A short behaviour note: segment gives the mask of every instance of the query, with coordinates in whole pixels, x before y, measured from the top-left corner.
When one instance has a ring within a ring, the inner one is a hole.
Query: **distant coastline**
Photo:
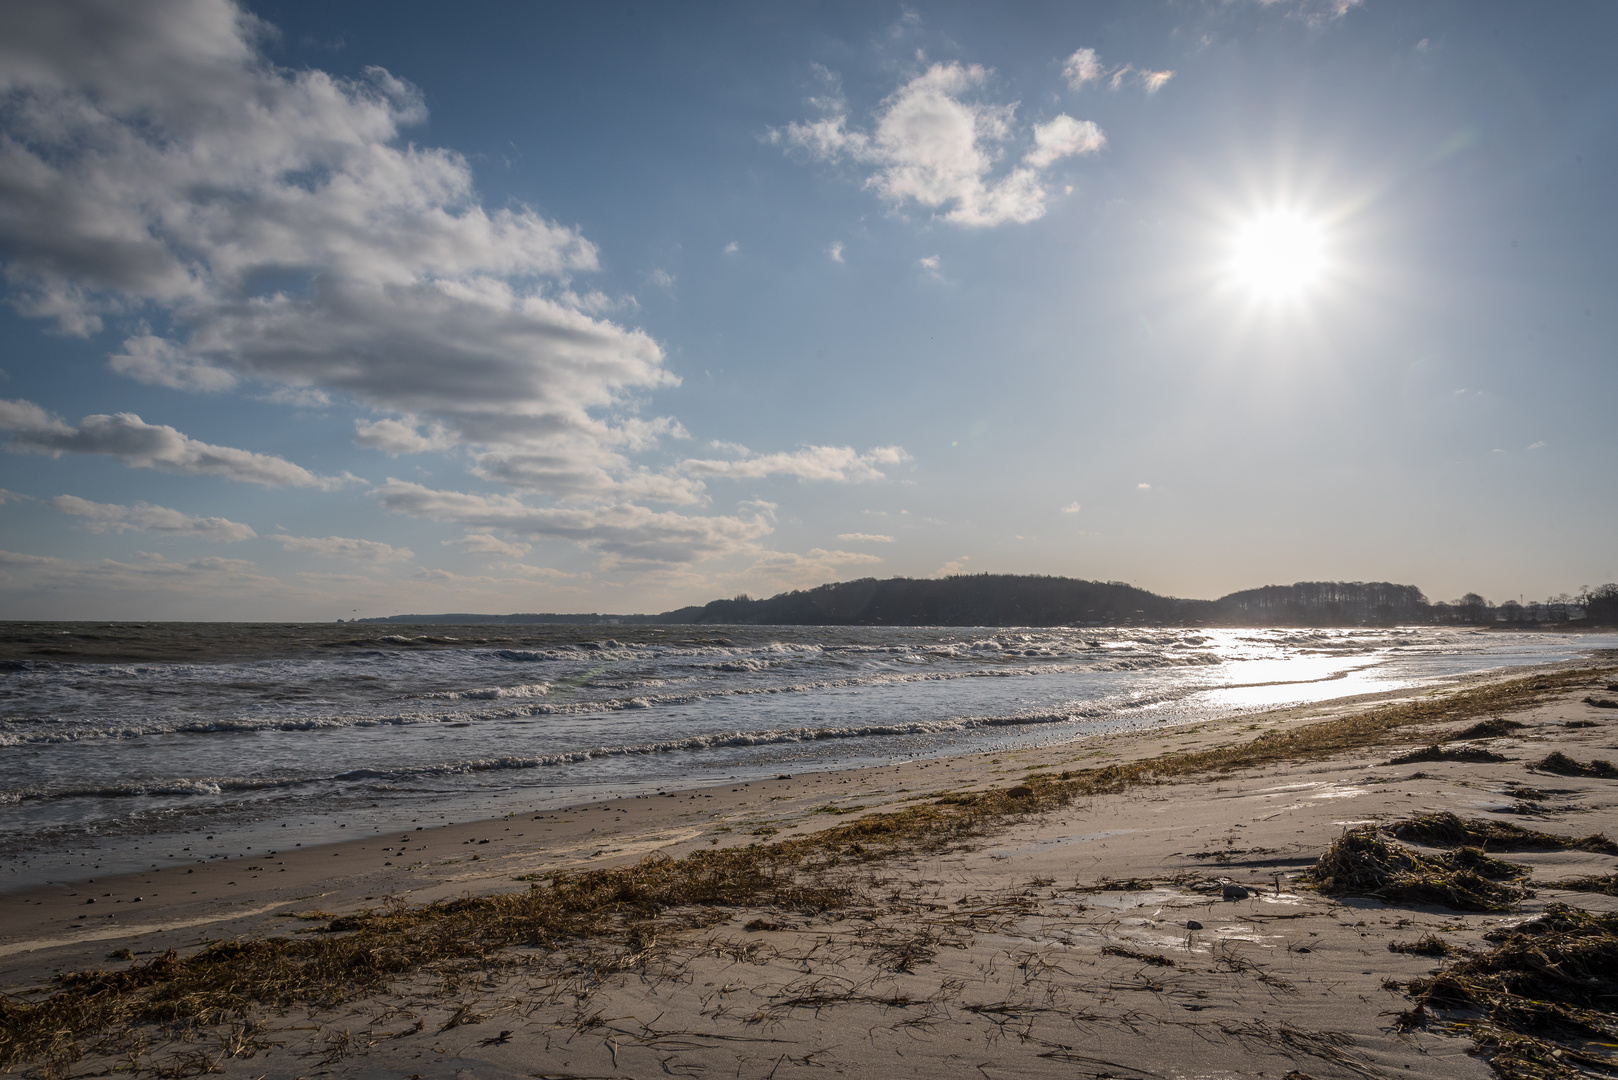
[[[1092,625],[1349,627],[1419,625],[1471,625],[1552,629],[1618,625],[1618,584],[1526,604],[1514,601],[1496,606],[1473,592],[1453,602],[1430,602],[1417,586],[1382,582],[1303,582],[1238,591],[1215,600],[1168,598],[1122,582],[1102,582],[1051,576],[978,574],[931,579],[858,579],[756,599],[743,595],[654,614],[462,613],[414,614],[356,619],[351,622],[432,625],[554,624],[559,625],[1054,626]]]

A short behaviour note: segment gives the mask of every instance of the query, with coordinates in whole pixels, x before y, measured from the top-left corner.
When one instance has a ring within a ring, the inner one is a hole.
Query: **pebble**
[[[1249,890],[1242,886],[1234,884],[1227,884],[1223,887],[1222,894],[1223,899],[1228,900],[1240,900],[1248,898],[1251,895]]]
[[[1203,924],[1195,920],[1188,920],[1185,927],[1190,930],[1199,930],[1203,929]]]

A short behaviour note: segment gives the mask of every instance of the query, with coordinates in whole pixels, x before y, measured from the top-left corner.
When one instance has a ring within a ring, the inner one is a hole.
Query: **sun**
[[[1238,226],[1231,240],[1229,271],[1234,283],[1256,299],[1274,301],[1298,299],[1315,288],[1323,275],[1326,263],[1326,235],[1320,222],[1293,210],[1272,210],[1255,216]]]

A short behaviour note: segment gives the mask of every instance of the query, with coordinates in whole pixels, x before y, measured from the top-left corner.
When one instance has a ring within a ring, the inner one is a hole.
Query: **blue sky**
[[[1204,3],[611,5],[162,2],[17,3],[0,10],[0,440],[0,604],[11,618],[322,619],[413,611],[643,611],[854,577],[998,571],[1122,580],[1186,597],[1309,578],[1414,582],[1433,596],[1540,597],[1618,578],[1615,166],[1618,75],[1605,50],[1618,26],[1612,6],[1224,0]]]

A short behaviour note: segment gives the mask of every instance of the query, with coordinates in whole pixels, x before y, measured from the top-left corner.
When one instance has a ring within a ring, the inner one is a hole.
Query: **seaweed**
[[[1475,724],[1455,734],[1453,738],[1461,740],[1494,738],[1507,735],[1514,731],[1524,729],[1527,725],[1521,722],[1503,718],[1492,718]]]
[[[1618,897],[1618,874],[1608,874],[1606,875],[1594,875],[1557,881],[1549,883],[1551,887],[1573,891],[1593,893]]]
[[[1419,1007],[1461,1013],[1449,1030],[1468,1031],[1493,1068],[1509,1080],[1587,1075],[1590,1070],[1610,1075],[1618,1070],[1611,1055],[1592,1043],[1612,1045],[1618,1034],[1618,915],[1598,915],[1558,905],[1539,918],[1485,935],[1495,948],[1464,957],[1433,977],[1412,981],[1409,990]]]
[[[1482,748],[1466,746],[1443,746],[1433,744],[1392,758],[1386,764],[1391,766],[1436,761],[1451,761],[1481,763],[1507,761],[1505,756]]]
[[[1578,761],[1559,751],[1554,751],[1543,760],[1534,764],[1535,768],[1560,775],[1618,779],[1618,769],[1610,761],[1598,759],[1592,761],[1587,765]]]
[[[1313,868],[1305,873],[1323,894],[1370,896],[1389,902],[1433,904],[1466,911],[1500,912],[1513,910],[1523,898],[1532,894],[1521,885],[1492,881],[1469,867],[1458,866],[1444,858],[1429,859],[1399,845],[1375,826],[1359,826],[1350,828],[1324,852]]]
[[[1395,823],[1390,830],[1400,840],[1436,847],[1472,846],[1499,851],[1547,850],[1578,850],[1596,853],[1618,855],[1618,844],[1599,833],[1579,838],[1526,829],[1513,824],[1476,818],[1463,819],[1451,812],[1436,812]]]
[[[1453,950],[1449,944],[1434,934],[1429,933],[1414,941],[1390,941],[1387,947],[1389,952],[1435,957],[1448,956]]]

